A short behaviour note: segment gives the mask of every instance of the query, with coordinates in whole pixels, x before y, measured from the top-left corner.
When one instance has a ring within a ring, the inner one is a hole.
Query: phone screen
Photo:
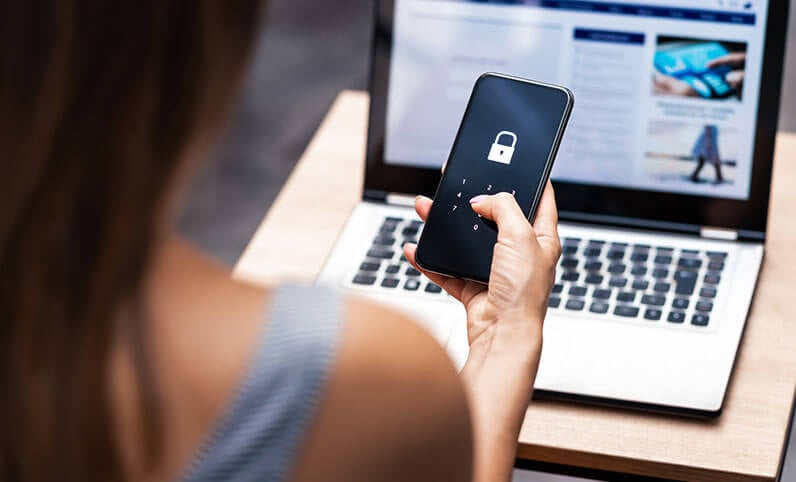
[[[471,209],[469,200],[478,194],[513,193],[524,213],[531,219],[542,192],[573,104],[571,92],[564,88],[485,73],[476,83],[450,154],[417,250],[417,261],[423,268],[439,273],[486,282],[489,276],[493,247],[497,240],[497,228],[493,223],[478,217]]]

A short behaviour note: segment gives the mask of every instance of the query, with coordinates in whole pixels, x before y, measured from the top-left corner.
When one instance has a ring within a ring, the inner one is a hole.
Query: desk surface
[[[701,421],[568,403],[537,401],[530,404],[520,436],[519,457],[540,461],[681,480],[775,480],[785,440],[796,377],[796,325],[793,298],[796,287],[796,188],[796,135],[780,134],[778,138],[767,254],[723,414],[716,421]],[[361,192],[368,98],[364,92],[344,92],[339,96],[238,263],[234,274],[237,278],[259,283],[312,280],[320,271],[351,209],[359,201]]]

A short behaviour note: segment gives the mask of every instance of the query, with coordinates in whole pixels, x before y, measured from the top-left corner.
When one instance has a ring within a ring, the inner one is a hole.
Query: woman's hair
[[[109,368],[112,347],[120,340],[129,347],[135,366],[138,418],[141,422],[141,450],[147,465],[155,466],[162,438],[157,387],[146,342],[143,289],[158,235],[167,221],[162,213],[188,149],[199,146],[218,129],[238,87],[261,17],[260,0],[3,0],[0,4],[0,342],[0,481],[108,481],[125,479],[111,399]]]

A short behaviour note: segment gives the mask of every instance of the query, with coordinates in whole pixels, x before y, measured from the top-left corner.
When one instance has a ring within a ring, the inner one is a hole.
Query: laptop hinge
[[[737,241],[739,236],[737,231],[723,228],[707,227],[700,227],[700,237],[710,239],[730,241]]]
[[[388,193],[386,196],[386,200],[387,204],[392,205],[413,207],[416,196],[404,194]]]

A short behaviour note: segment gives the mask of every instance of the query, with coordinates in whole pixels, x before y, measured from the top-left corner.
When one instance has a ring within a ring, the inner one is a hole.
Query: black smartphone
[[[469,200],[476,195],[506,192],[513,194],[528,219],[532,220],[549,175],[574,103],[573,93],[564,87],[488,72],[477,80],[454,142],[428,218],[419,241],[416,256],[417,264],[428,271],[488,283],[494,245],[497,240],[497,227],[491,222],[477,216],[471,208]]]

